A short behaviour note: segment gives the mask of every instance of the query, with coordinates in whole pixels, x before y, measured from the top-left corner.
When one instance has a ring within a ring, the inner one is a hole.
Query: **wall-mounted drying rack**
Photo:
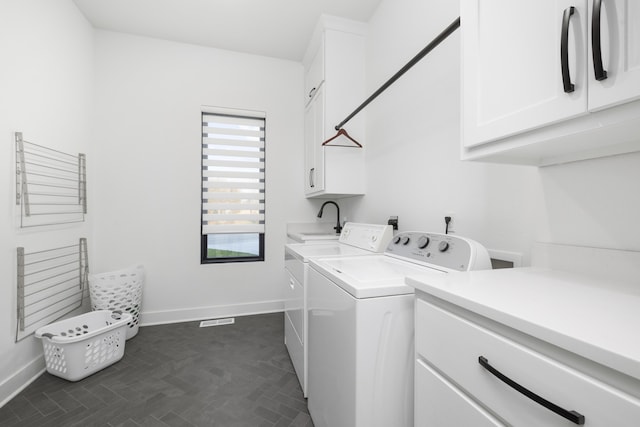
[[[83,153],[75,155],[56,150],[24,140],[21,132],[15,132],[16,154],[16,205],[20,205],[20,228],[82,222],[87,211],[86,186],[86,159]]]
[[[78,244],[27,253],[23,247],[17,247],[17,314],[16,343],[34,332],[40,327],[48,324],[81,307],[87,294],[88,266],[87,238],[80,238]]]
[[[322,145],[324,145],[341,135],[344,135],[361,147],[363,146],[349,136],[342,127],[347,123],[356,115],[376,98],[397,80],[416,64],[456,30],[460,27],[460,17],[458,17],[426,46],[417,54],[404,66],[390,78],[378,89],[341,122],[335,126],[335,130],[339,132],[334,136],[325,141]]]

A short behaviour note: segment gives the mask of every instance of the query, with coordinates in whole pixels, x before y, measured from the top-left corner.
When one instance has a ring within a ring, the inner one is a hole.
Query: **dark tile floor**
[[[126,343],[125,355],[121,361],[78,382],[73,383],[45,373],[0,409],[0,427],[23,426],[51,427],[74,426],[218,426],[222,427],[287,426],[313,427],[305,401],[283,341],[283,314],[277,313],[236,318],[233,325],[199,328],[199,322],[192,322],[140,328],[138,335]]]

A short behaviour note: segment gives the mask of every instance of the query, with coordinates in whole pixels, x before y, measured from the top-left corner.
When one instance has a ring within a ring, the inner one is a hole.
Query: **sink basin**
[[[307,243],[315,241],[325,241],[338,240],[340,236],[334,233],[320,232],[302,232],[298,233],[289,233],[288,237],[298,242],[303,243]]]

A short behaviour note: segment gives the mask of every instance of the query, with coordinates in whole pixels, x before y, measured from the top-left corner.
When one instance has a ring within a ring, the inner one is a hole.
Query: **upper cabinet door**
[[[588,23],[589,27],[589,36],[590,54],[588,58],[589,62],[590,88],[589,93],[589,109],[594,110],[619,104],[640,98],[640,1],[634,0],[590,0],[589,9],[591,13]]]
[[[462,60],[462,115],[463,146],[469,147],[495,140],[587,113],[587,0],[525,1],[501,0],[461,0]],[[573,90],[566,89],[563,80],[563,72],[570,81]],[[560,60],[564,51],[566,61]]]
[[[309,103],[322,83],[324,82],[324,43],[321,43],[305,75],[305,105]]]

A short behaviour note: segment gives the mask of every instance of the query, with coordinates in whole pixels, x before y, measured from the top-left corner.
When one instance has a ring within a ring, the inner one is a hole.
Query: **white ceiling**
[[[218,48],[291,60],[300,61],[317,20],[322,13],[361,21],[368,22],[381,0],[73,0],[92,24],[96,28]]]

